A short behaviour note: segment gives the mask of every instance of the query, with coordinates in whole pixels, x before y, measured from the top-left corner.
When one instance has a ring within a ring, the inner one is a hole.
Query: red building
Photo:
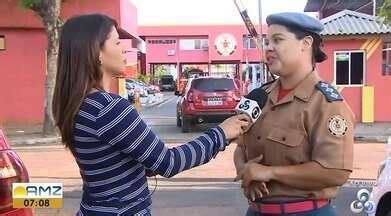
[[[261,79],[259,67],[260,54],[256,47],[254,41],[247,38],[247,31],[244,25],[221,25],[217,26],[144,26],[139,28],[139,33],[146,43],[146,55],[144,67],[144,71],[151,76],[155,76],[157,71],[163,68],[166,73],[171,73],[176,78],[183,79],[189,71],[202,72],[211,75],[227,75],[238,78],[244,78],[243,70],[248,66],[252,72],[247,76],[254,77],[254,84]]]
[[[386,47],[391,47],[391,28],[386,26],[378,21],[376,17],[361,13],[345,10],[320,20],[325,24],[325,30],[321,33],[324,39],[324,48],[329,58],[319,66],[322,77],[334,83],[340,90],[352,109],[356,116],[356,121],[369,123],[374,122],[391,122],[391,113],[388,111],[391,106],[391,72],[391,52],[383,49]]]
[[[0,84],[0,124],[9,123],[21,123],[25,124],[42,122],[44,111],[46,56],[47,38],[40,19],[29,10],[21,8],[19,4],[19,0],[10,0],[6,1],[0,1],[0,71],[1,75]],[[113,0],[109,2],[105,0],[67,0],[62,3],[61,17],[64,20],[71,16],[89,13],[103,13],[117,20],[119,26],[132,35],[130,40],[123,40],[128,46],[130,52],[127,52],[128,64],[127,71],[129,76],[136,74],[137,62],[137,46],[139,42],[137,35],[137,10],[133,4],[127,0]],[[112,87],[117,91],[120,89],[118,84]]]
[[[390,35],[391,29],[378,21],[375,17],[366,14],[346,10],[320,20],[325,24],[325,30],[321,33],[324,39],[324,49],[329,59],[319,65],[320,75],[326,80],[336,85],[352,108],[358,122],[391,122],[391,114],[389,110],[391,106],[391,40]],[[146,42],[146,53],[144,68],[147,74],[153,75],[163,68],[166,73],[177,74],[181,79],[186,72],[192,69],[197,69],[212,75],[227,73],[245,80],[250,77],[257,87],[262,79],[259,66],[260,54],[252,41],[247,39],[247,31],[244,26],[221,25],[219,26],[144,26],[139,28],[139,32]],[[246,67],[246,62],[253,71],[249,73],[242,73]]]

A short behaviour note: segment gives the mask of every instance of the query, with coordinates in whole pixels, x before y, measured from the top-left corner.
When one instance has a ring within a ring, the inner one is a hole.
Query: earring
[[[102,65],[102,63],[100,59],[98,61],[98,65]]]

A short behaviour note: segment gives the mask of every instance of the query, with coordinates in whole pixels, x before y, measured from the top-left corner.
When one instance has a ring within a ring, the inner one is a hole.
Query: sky
[[[138,13],[138,25],[181,25],[204,24],[241,24],[243,23],[239,14],[234,4],[233,0],[129,0],[137,7]],[[303,12],[307,0],[262,0],[262,11],[263,23],[265,20],[266,16],[272,13],[292,11],[293,12]],[[241,0],[243,4],[247,7],[249,15],[253,23],[257,24],[259,19],[258,12],[258,0]]]

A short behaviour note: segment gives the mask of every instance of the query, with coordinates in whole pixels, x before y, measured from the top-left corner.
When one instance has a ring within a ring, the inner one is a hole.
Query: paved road
[[[163,98],[164,102],[156,106],[151,107],[142,109],[142,114],[147,116],[156,117],[154,116],[169,117],[174,117],[176,116],[176,112],[175,107],[177,100],[179,97],[174,95],[174,92],[162,92],[163,94]]]
[[[215,126],[217,124],[197,125],[192,128],[191,132],[187,133],[182,133],[180,128],[176,127],[176,105],[178,98],[173,92],[163,92],[164,96],[165,102],[159,105],[153,107],[147,108],[143,108],[140,114],[144,120],[161,139],[168,142],[183,142],[197,137],[204,131],[211,127]]]
[[[158,177],[158,181],[156,191],[153,195],[153,207],[154,215],[168,216],[169,215],[185,215],[189,216],[206,215],[227,215],[232,216],[239,215],[243,215],[246,208],[246,201],[243,197],[238,183],[232,182],[235,172],[233,165],[232,156],[235,146],[229,146],[225,151],[220,153],[217,158],[205,165],[181,173],[170,179]],[[42,147],[16,148],[18,153],[27,166],[30,176],[32,182],[61,182],[64,186],[64,208],[59,210],[36,210],[37,215],[49,216],[62,215],[74,215],[81,197],[81,181],[76,164],[70,152],[59,146],[50,146],[48,147]],[[338,212],[343,216],[353,215],[350,211],[350,203],[356,199],[355,197],[358,190],[362,188],[369,188],[364,180],[361,184],[355,185],[345,185],[338,196],[333,202]],[[355,172],[365,169],[369,176],[376,176],[376,170],[369,170],[357,162],[355,165]],[[151,191],[154,190],[156,184],[153,178],[149,182]]]

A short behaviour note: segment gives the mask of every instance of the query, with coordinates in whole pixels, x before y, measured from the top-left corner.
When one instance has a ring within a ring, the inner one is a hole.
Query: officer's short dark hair
[[[311,32],[306,31],[302,29],[298,28],[294,26],[285,26],[289,32],[293,33],[296,37],[296,38],[300,40],[307,36],[311,36],[313,39],[312,49],[313,59],[314,62],[319,63],[324,61],[327,59],[327,55],[323,52],[321,48],[323,47],[323,42],[322,38],[318,34]]]

